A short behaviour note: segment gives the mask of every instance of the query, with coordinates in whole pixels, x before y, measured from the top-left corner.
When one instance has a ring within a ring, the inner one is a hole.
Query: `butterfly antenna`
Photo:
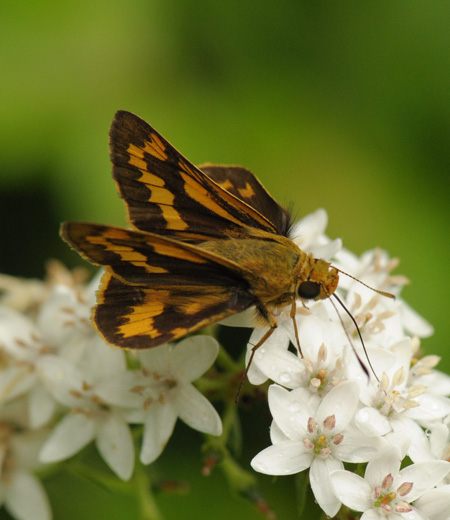
[[[348,315],[354,324],[360,339],[364,352],[366,358],[369,365],[370,369],[374,375],[377,381],[380,381],[373,367],[369,357],[361,334],[360,329],[355,319],[351,313],[339,297],[334,293],[332,296],[337,300],[344,310]],[[367,376],[369,378],[369,372],[367,368],[362,361],[356,350],[354,345],[350,337],[340,314],[333,300],[330,297],[330,302],[331,302],[338,316],[348,340],[361,367]]]
[[[341,270],[334,266],[330,266],[335,269],[340,273],[358,282],[364,286],[377,293],[386,297],[388,297],[393,299],[397,298],[392,294],[391,293],[379,290],[374,288],[363,282],[357,278]],[[347,308],[345,310],[348,312]],[[342,306],[342,301],[341,304]]]

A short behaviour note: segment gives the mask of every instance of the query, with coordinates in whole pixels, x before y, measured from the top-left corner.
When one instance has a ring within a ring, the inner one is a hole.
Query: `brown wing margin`
[[[140,230],[171,235],[182,240],[200,241],[210,238],[223,238],[240,235],[243,227],[252,227],[271,233],[277,233],[276,226],[258,211],[222,188],[187,160],[167,141],[147,123],[130,112],[118,111],[112,123],[110,133],[110,153],[113,166],[113,175],[120,193],[126,204],[130,222]]]
[[[102,278],[102,286],[97,295],[98,303],[94,310],[94,323],[107,342],[126,349],[142,349],[155,347],[161,344],[178,339],[207,325],[212,324],[236,313],[243,311],[255,303],[255,297],[245,291],[228,287],[216,287],[190,288],[182,287],[152,288],[141,286],[134,286],[123,283],[108,272]]]

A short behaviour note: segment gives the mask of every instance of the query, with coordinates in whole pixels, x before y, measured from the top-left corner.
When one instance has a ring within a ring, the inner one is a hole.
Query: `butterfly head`
[[[339,275],[337,269],[333,267],[327,262],[325,260],[310,258],[309,268],[307,273],[305,273],[300,277],[296,293],[301,300],[312,300],[316,301],[328,298],[334,293],[337,287],[339,279]]]

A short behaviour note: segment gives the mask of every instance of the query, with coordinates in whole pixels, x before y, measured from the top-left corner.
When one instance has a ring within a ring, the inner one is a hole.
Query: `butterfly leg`
[[[268,323],[270,327],[256,344],[251,349],[251,354],[241,380],[235,400],[237,404],[239,397],[243,384],[248,374],[248,372],[256,352],[268,339],[272,334],[278,325],[276,320],[271,312],[266,309],[262,304],[257,306],[258,310]]]
[[[293,299],[290,313],[290,317],[292,318],[294,329],[295,336],[300,356],[303,357],[299,339],[297,323],[295,318],[296,316],[296,301],[294,297]]]

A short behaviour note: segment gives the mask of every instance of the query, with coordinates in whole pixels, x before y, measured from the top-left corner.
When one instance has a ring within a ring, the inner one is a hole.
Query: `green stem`
[[[220,344],[219,352],[216,361],[217,365],[223,369],[228,372],[237,372],[242,370],[242,365],[234,360]]]
[[[162,520],[163,518],[160,513],[153,494],[150,479],[144,467],[140,464],[138,464],[135,471],[134,480],[136,484],[136,492],[139,503],[140,513],[139,520]]]

